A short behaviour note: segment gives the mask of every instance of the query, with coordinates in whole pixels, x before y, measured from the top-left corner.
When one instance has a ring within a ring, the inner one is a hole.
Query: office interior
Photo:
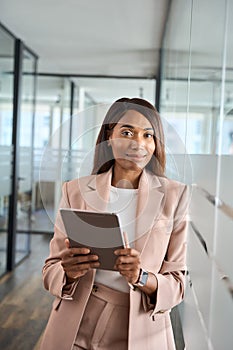
[[[68,7],[89,22],[82,29],[79,23],[70,23],[71,29],[79,39],[71,45],[82,48],[79,40],[85,40],[97,50],[97,44],[106,45],[105,51],[96,55],[90,50],[82,51],[76,62],[69,45],[65,41],[66,27],[59,23],[60,30],[64,30],[62,40],[54,44],[54,51],[61,47],[57,63],[52,55],[53,48],[46,57],[47,36],[43,34],[50,25],[56,27],[55,1],[50,1],[51,5],[37,4],[39,11],[55,16],[54,23],[44,23],[42,18],[36,23],[28,19],[27,9],[36,5],[26,0],[21,2],[20,20],[15,19],[14,0],[8,1],[2,0],[0,6],[0,124],[0,278],[17,271],[17,267],[30,257],[34,235],[52,235],[54,219],[58,208],[62,183],[76,177],[90,174],[95,140],[104,115],[111,103],[122,96],[145,98],[157,107],[162,118],[165,132],[167,161],[166,176],[187,183],[191,189],[187,254],[187,281],[184,301],[177,307],[183,342],[182,348],[190,350],[208,350],[231,349],[233,344],[233,185],[233,25],[231,19],[233,0],[150,0],[142,2],[138,0],[112,1],[101,0],[94,3],[78,1],[56,1],[57,15]],[[116,38],[108,23],[124,29],[126,37]],[[106,19],[102,43],[98,28],[98,23]],[[85,29],[91,24],[96,17],[95,29],[85,36]],[[40,38],[35,37],[35,47],[32,36],[35,32]],[[28,20],[29,26],[22,25]]]

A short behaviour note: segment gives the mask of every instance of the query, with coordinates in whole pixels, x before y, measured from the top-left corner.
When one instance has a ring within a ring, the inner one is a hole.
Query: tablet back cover
[[[121,230],[119,224],[119,220],[116,214],[108,213],[103,213],[86,211],[74,209],[60,209],[61,214],[68,238],[69,238],[72,247],[85,247],[90,248],[91,254],[95,254],[99,256],[100,266],[99,268],[109,270],[114,270],[114,266],[116,259],[115,250],[119,248],[124,248],[124,242]]]

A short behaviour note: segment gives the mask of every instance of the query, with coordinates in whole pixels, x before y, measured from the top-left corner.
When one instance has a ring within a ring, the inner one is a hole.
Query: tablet
[[[117,214],[104,212],[96,212],[67,208],[61,208],[60,211],[66,232],[72,247],[86,247],[90,249],[90,254],[94,254],[99,255],[100,269],[113,270],[117,256],[113,253],[117,249],[124,248],[125,244],[123,234],[120,227],[119,218]]]

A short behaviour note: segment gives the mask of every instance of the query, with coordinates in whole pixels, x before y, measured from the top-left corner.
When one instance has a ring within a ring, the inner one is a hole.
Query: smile
[[[146,154],[141,154],[143,155],[137,154],[126,154],[127,158],[131,158],[129,159],[137,161],[143,160],[146,156]]]

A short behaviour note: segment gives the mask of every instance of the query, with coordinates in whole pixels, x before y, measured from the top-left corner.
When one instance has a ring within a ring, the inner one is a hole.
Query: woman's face
[[[154,132],[151,124],[145,116],[138,112],[133,110],[128,110],[115,126],[109,138],[109,144],[112,148],[113,155],[115,160],[115,169],[117,165],[117,167],[126,170],[142,171],[148,163],[153,155],[155,148],[155,144],[153,136]]]

